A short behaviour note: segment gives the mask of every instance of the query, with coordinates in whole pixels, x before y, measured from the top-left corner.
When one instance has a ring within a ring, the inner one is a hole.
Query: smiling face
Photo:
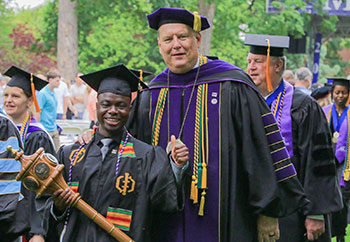
[[[332,97],[336,106],[344,108],[348,99],[349,95],[349,91],[346,86],[337,85],[335,86],[334,87],[332,93]]]
[[[22,88],[16,87],[7,86],[5,89],[4,94],[4,107],[5,111],[11,118],[14,122],[21,122],[22,117],[26,117],[28,109],[32,103],[33,102],[31,97],[29,98],[24,92]]]
[[[104,93],[98,94],[98,100],[96,104],[97,113],[97,117],[100,124],[99,131],[104,137],[110,137],[117,134],[121,131],[128,119],[131,107],[130,102],[130,97],[120,95],[108,92]]]
[[[178,74],[182,74],[188,72],[194,67],[197,62],[199,55],[198,49],[200,45],[201,41],[201,36],[199,33],[195,33],[188,25],[177,23],[173,23],[169,24],[165,24],[160,27],[158,31],[159,35],[158,39],[158,43],[159,49],[164,61],[171,71]]]

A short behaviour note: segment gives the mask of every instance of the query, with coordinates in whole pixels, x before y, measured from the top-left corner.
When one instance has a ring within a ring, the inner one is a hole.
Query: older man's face
[[[188,72],[194,67],[197,62],[199,54],[198,49],[200,45],[201,41],[201,34],[195,34],[190,27],[184,24],[174,23],[169,24],[165,24],[160,27],[158,31],[159,32],[158,43],[159,49],[164,61],[171,71],[178,74],[182,74]]]

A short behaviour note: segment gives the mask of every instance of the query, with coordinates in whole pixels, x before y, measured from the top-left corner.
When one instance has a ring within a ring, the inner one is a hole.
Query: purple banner
[[[329,15],[346,16],[350,16],[350,0],[329,0],[325,2],[323,7],[322,10]],[[283,6],[283,0],[266,0],[266,12],[271,13],[276,13],[280,12],[280,9],[277,9],[273,7],[273,2],[281,2]],[[318,9],[314,8],[312,1],[307,1],[306,5],[304,9],[299,10],[299,12],[304,13],[316,14]]]
[[[313,78],[312,83],[317,83],[319,71],[319,66],[320,56],[322,40],[322,34],[318,33],[317,33],[315,37],[314,54],[313,72]]]

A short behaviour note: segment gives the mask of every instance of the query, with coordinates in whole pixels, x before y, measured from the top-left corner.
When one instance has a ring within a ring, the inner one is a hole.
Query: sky
[[[44,0],[13,0],[12,6],[13,4],[13,6],[17,6],[17,5],[21,8],[32,8],[44,3],[46,1]]]

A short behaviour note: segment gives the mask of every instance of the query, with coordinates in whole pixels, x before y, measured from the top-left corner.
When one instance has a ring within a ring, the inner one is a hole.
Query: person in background
[[[86,90],[88,94],[87,101],[87,107],[89,116],[90,124],[90,128],[92,129],[94,125],[95,125],[97,121],[96,110],[97,96],[97,92],[89,86],[88,86]]]
[[[78,73],[75,78],[75,82],[70,88],[71,101],[78,114],[77,120],[78,119],[83,119],[83,115],[86,107],[85,102],[86,95],[85,97],[86,90],[86,86],[83,81],[80,77],[82,74],[83,73]],[[76,117],[72,117],[73,120]]]
[[[295,88],[303,92],[308,95],[311,95],[311,91],[310,89],[312,82],[312,77],[313,77],[312,73],[309,69],[305,67],[300,67],[302,68],[297,69],[295,74],[296,78]]]
[[[57,119],[60,119],[65,120],[68,106],[68,104],[70,97],[68,86],[65,81],[61,78],[58,87],[54,89],[54,92],[56,96],[57,100]]]
[[[337,174],[343,197],[344,208],[338,212],[332,213],[332,236],[336,236],[338,242],[345,242],[344,236],[346,235],[347,217],[349,208],[350,192],[350,174],[349,155],[350,137],[348,133],[350,125],[350,111],[348,103],[349,98],[350,80],[345,78],[329,78],[328,81],[332,83],[331,94],[334,104],[330,104],[324,107],[323,110],[327,118],[332,134],[332,141],[334,148],[337,167]]]
[[[331,91],[332,88],[331,85],[327,84],[321,85],[313,90],[311,94],[311,98],[312,96],[318,103],[321,107],[323,107],[332,104]]]
[[[3,108],[3,100],[4,90],[9,79],[7,76],[4,76],[0,74],[0,108]]]
[[[47,80],[49,84],[44,87],[38,94],[37,98],[39,106],[41,110],[40,115],[37,119],[42,124],[49,134],[53,140],[55,145],[55,148],[57,151],[60,146],[58,127],[56,122],[57,112],[57,99],[55,94],[54,89],[58,87],[60,83],[61,76],[57,70],[52,70],[47,73]]]
[[[283,73],[283,79],[288,82],[292,85],[294,86],[296,82],[295,77],[292,71],[290,70],[285,70]]]
[[[44,148],[46,153],[49,153],[55,156],[56,154],[54,144],[51,138],[42,125],[33,117],[32,110],[34,106],[38,108],[35,91],[40,91],[44,86],[48,84],[47,82],[15,66],[12,66],[4,73],[11,78],[5,89],[4,96],[4,108],[6,113],[16,125],[20,133],[25,155],[30,155],[35,153],[40,147]],[[38,211],[38,206],[43,205],[45,198],[35,202],[35,193],[24,190],[24,196],[30,197],[28,204],[27,211],[23,211],[23,215],[30,223],[30,230],[27,236],[30,242],[35,242],[44,241],[45,233],[44,229],[42,228],[40,215]],[[31,87],[31,77],[33,79],[34,91]],[[24,214],[27,213],[28,217]]]
[[[282,237],[277,241],[286,242],[305,241],[305,240],[330,242],[329,214],[342,208],[341,196],[335,172],[335,165],[329,129],[328,125],[322,110],[315,100],[283,80],[282,75],[286,65],[286,60],[283,50],[289,47],[289,36],[283,36],[252,34],[246,34],[245,44],[251,46],[247,58],[247,70],[272,112],[282,133],[289,155],[297,171],[298,178],[304,188],[307,198],[312,202],[289,216],[278,219]]]

